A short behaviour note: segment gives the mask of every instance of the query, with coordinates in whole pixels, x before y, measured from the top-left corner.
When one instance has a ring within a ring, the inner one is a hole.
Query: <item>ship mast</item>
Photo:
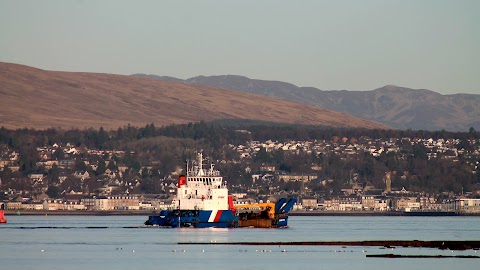
[[[201,153],[198,153],[198,161],[197,159],[199,169],[198,174],[199,176],[203,176],[204,175],[203,166],[203,153],[199,152]]]

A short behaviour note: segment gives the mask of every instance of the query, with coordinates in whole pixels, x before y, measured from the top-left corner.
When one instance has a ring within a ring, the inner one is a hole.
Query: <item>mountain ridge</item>
[[[112,129],[128,125],[143,126],[152,123],[159,125],[179,124],[191,122],[227,119],[244,119],[268,121],[272,122],[337,127],[389,128],[387,126],[344,114],[312,106],[235,91],[183,83],[154,80],[132,76],[101,73],[50,71],[17,64],[0,62],[0,126],[7,128],[48,128],[52,127],[79,128],[102,127]]]
[[[294,84],[278,81],[259,80],[237,75],[218,75],[216,76],[198,76],[183,80],[175,78],[185,83],[210,86],[262,95],[308,104],[335,111],[357,116],[365,119],[381,123],[400,129],[433,130],[465,131],[472,127],[480,130],[480,105],[480,95],[462,93],[445,95],[426,89],[413,89],[392,85],[386,85],[377,89],[361,91],[335,90],[321,90],[314,87],[299,87]],[[143,74],[142,76],[153,79],[162,80],[161,76]],[[137,73],[131,76],[139,76]]]

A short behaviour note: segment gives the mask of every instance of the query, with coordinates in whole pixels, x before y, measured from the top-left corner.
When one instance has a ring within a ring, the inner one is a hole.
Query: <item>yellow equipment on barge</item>
[[[289,199],[281,198],[276,204],[268,202],[266,203],[242,204],[234,205],[234,207],[238,216],[238,227],[270,228],[287,227],[288,221],[288,213],[292,208],[296,200],[294,199]]]

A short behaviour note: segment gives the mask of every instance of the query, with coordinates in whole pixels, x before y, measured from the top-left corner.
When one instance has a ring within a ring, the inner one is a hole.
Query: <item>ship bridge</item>
[[[191,165],[187,163],[186,175],[182,181],[179,181],[179,186],[177,190],[177,196],[180,209],[192,209],[196,210],[209,209],[228,209],[228,191],[223,182],[223,178],[218,170],[215,169],[212,163],[208,169],[204,169],[203,158],[203,154],[199,153],[196,160]]]
[[[209,169],[204,169],[203,158],[203,154],[199,153],[196,161],[190,169],[187,162],[187,177],[186,181],[187,186],[192,187],[198,187],[207,186],[210,188],[224,188],[223,183],[223,178],[218,170],[215,170],[214,165],[215,164],[211,164]]]

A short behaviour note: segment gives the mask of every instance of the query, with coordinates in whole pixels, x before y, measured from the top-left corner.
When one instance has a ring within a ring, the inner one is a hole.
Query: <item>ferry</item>
[[[234,228],[238,227],[238,218],[233,203],[233,196],[228,195],[228,190],[219,171],[215,169],[212,163],[208,169],[204,169],[204,161],[202,153],[197,153],[197,159],[190,164],[187,162],[185,175],[180,175],[178,181],[176,198],[173,203],[174,207],[170,210],[163,210],[157,215],[150,216],[144,225],[154,225],[164,227],[183,227],[206,228],[210,227],[225,228]]]

